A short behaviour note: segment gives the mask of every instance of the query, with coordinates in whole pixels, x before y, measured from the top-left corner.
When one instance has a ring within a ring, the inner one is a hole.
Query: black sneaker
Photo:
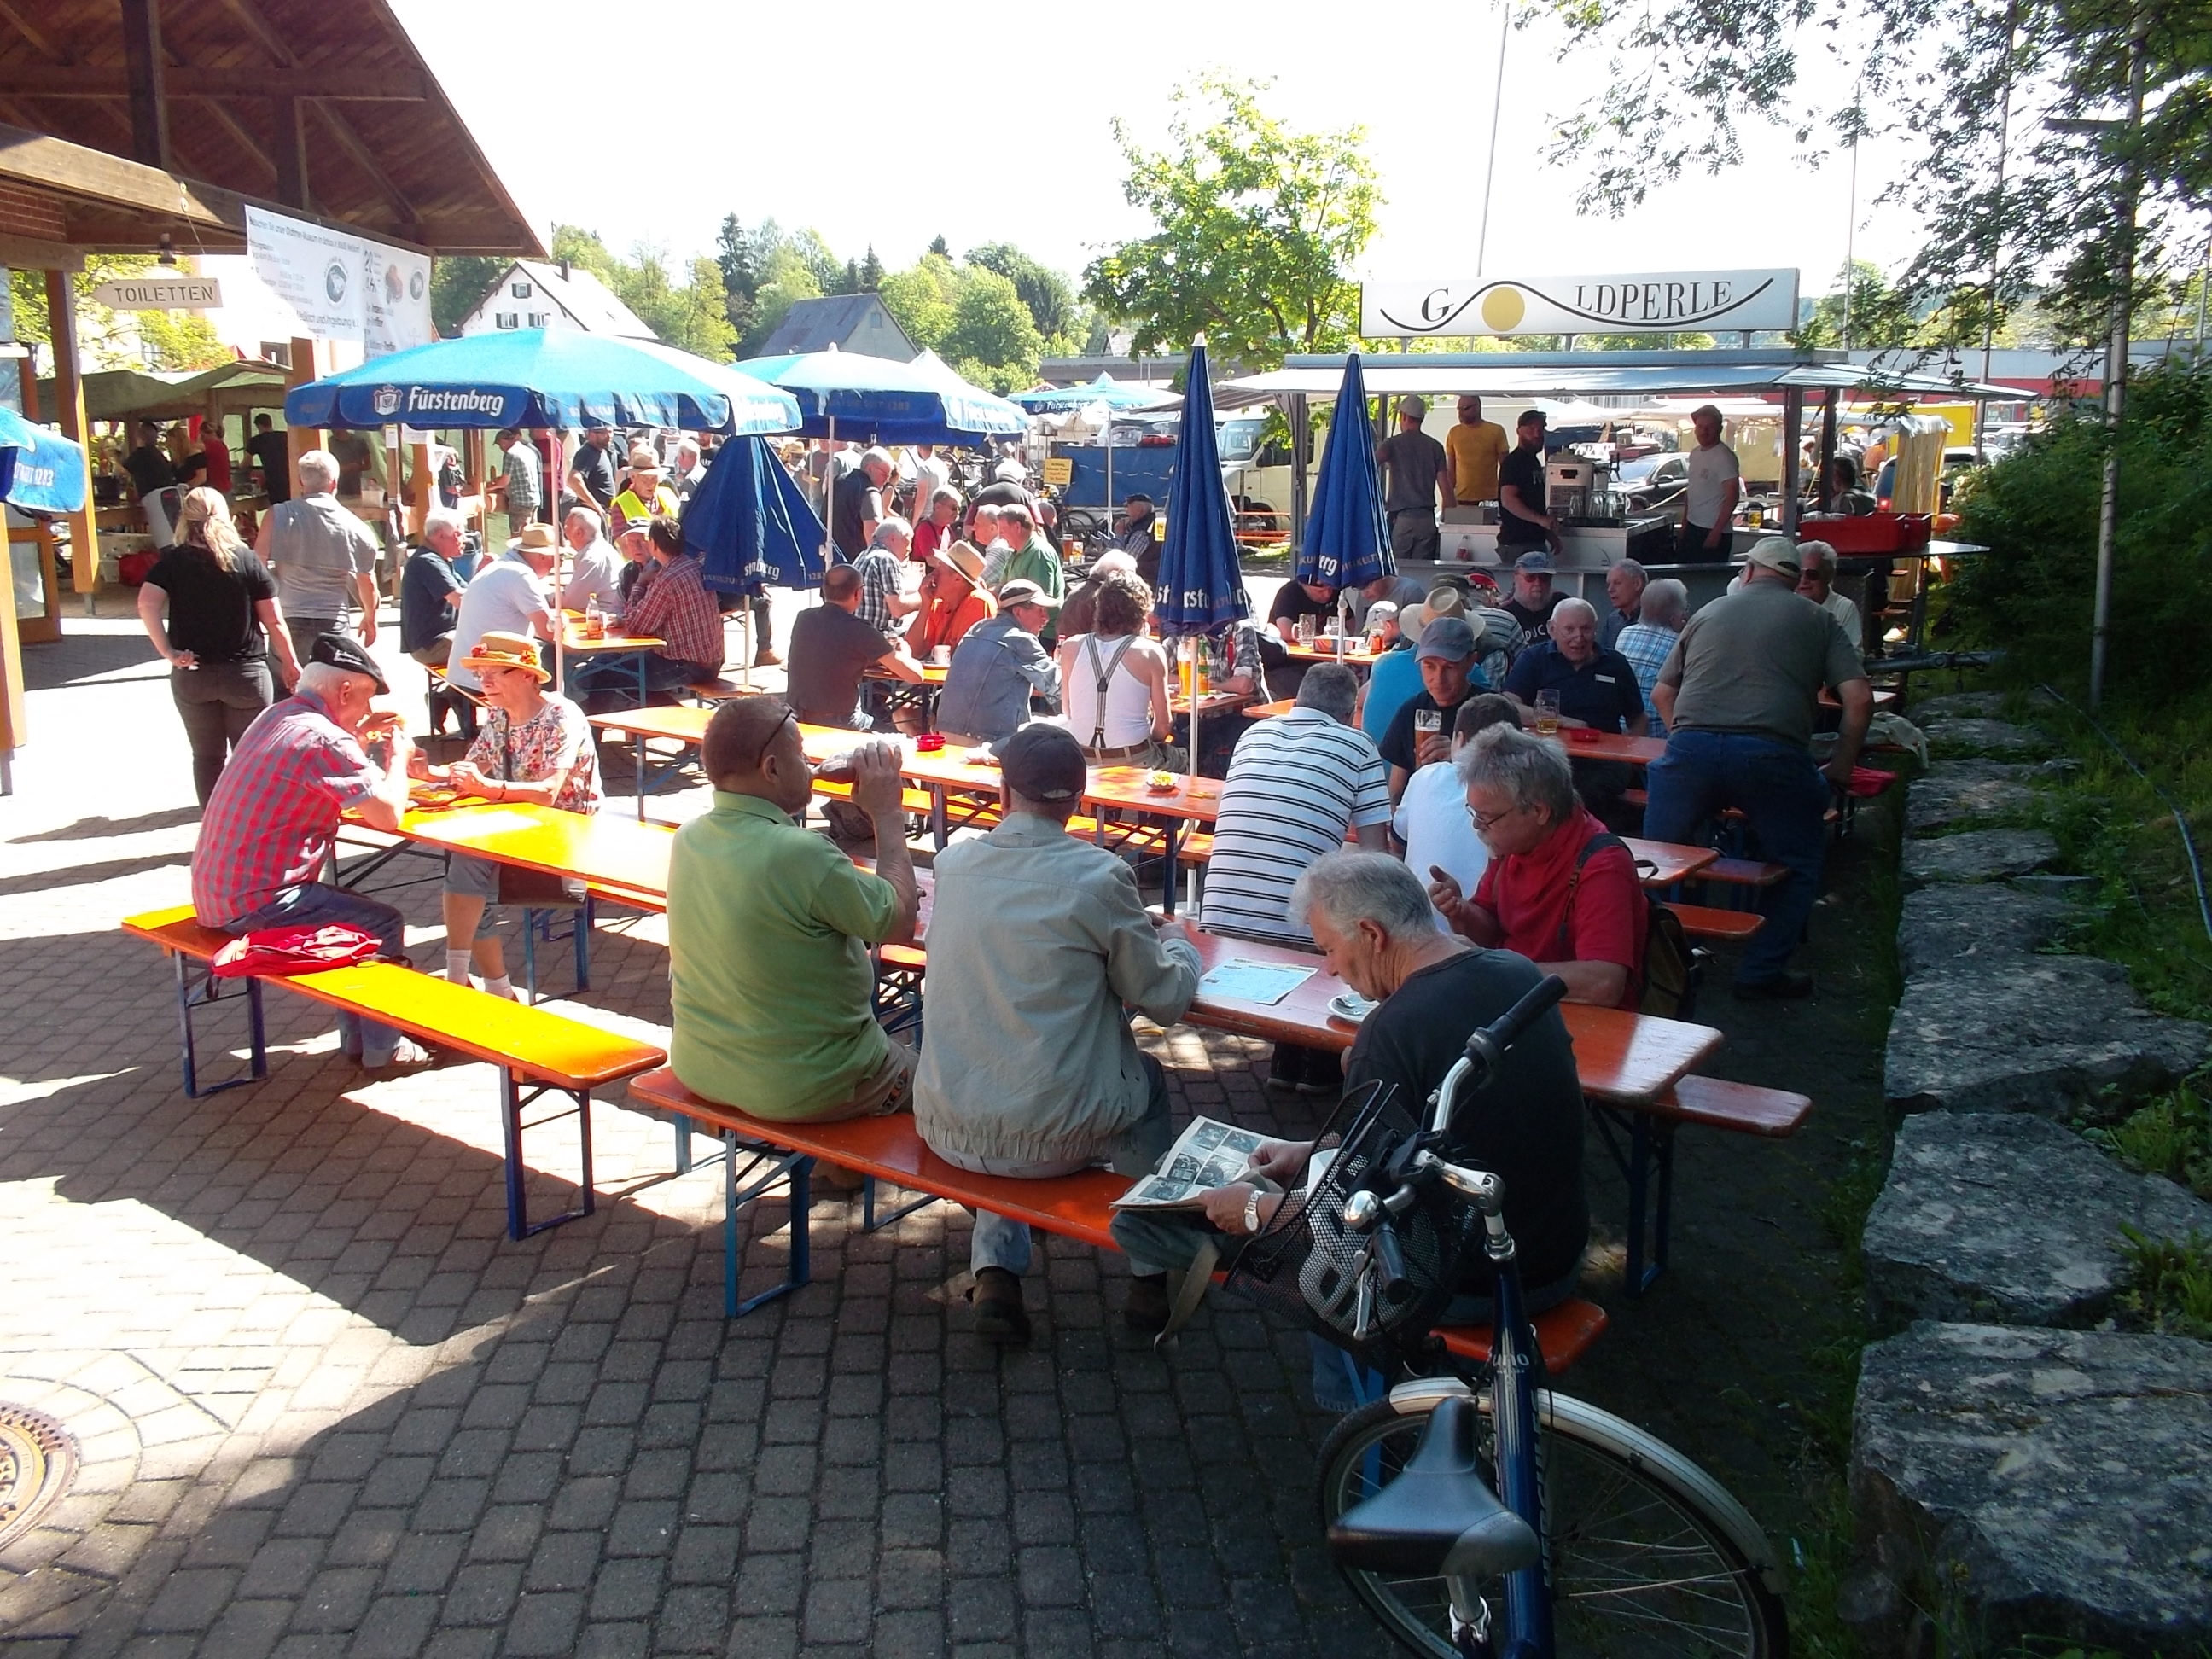
[[[1296,1091],[1304,1083],[1308,1066],[1308,1052],[1301,1047],[1279,1043],[1275,1046],[1264,1084],[1267,1088],[1286,1091]]]
[[[1797,1000],[1812,996],[1814,988],[1814,977],[1808,971],[1786,970],[1773,979],[1753,981],[1736,981],[1732,987],[1732,994],[1739,1000]]]
[[[1133,1276],[1123,1312],[1124,1323],[1132,1330],[1154,1334],[1165,1329],[1171,1311],[1164,1273],[1158,1274]]]
[[[975,1310],[975,1333],[987,1340],[1008,1346],[1029,1342],[1032,1328],[1024,1304],[1018,1279],[1006,1269],[986,1267],[979,1271],[969,1296]]]

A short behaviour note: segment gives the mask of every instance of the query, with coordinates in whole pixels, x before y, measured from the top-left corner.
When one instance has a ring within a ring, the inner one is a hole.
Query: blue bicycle
[[[1757,1523],[1721,1486],[1686,1458],[1621,1419],[1546,1389],[1496,1177],[1443,1157],[1455,1103],[1480,1090],[1517,1036],[1559,1000],[1565,987],[1553,976],[1473,1038],[1434,1096],[1425,1128],[1371,1100],[1354,1115],[1326,1170],[1310,1178],[1300,1225],[1283,1228],[1273,1253],[1258,1239],[1232,1277],[1296,1291],[1310,1321],[1374,1368],[1414,1375],[1337,1424],[1321,1454],[1320,1504],[1332,1553],[1363,1602],[1405,1647],[1445,1659],[1672,1659],[1723,1655],[1787,1659],[1788,1633],[1774,1555]],[[1480,1249],[1496,1273],[1492,1358],[1480,1367],[1450,1357],[1429,1334],[1470,1250]]]

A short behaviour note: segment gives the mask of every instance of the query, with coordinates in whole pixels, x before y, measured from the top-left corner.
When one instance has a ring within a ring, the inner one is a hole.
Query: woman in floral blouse
[[[541,665],[534,642],[520,635],[492,631],[461,659],[479,676],[489,711],[465,757],[447,769],[429,767],[416,757],[415,774],[492,801],[511,801],[586,814],[597,811],[603,799],[591,726],[577,704],[544,689],[550,677]],[[443,896],[447,977],[456,983],[469,984],[471,962],[489,993],[514,999],[499,935],[482,929],[487,906],[499,897],[503,866],[492,860],[454,851],[449,857]]]

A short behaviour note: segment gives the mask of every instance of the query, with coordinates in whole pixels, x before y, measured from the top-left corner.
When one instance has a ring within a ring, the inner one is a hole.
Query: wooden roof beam
[[[257,41],[279,68],[295,68],[298,60],[286,39],[267,19],[252,0],[220,0],[222,5]]]
[[[159,14],[156,0],[120,0],[132,157],[145,165],[167,170],[172,163],[170,150]]]
[[[378,70],[305,70],[289,68],[219,70],[187,64],[164,64],[158,80],[166,96],[240,100],[279,96],[313,97],[336,101],[421,102],[428,96],[424,76],[418,73]],[[120,99],[133,94],[129,70],[76,67],[34,69],[0,68],[0,94],[61,99]]]
[[[19,6],[11,0],[0,0],[0,21],[4,21],[40,52],[58,64],[68,65],[75,62],[72,52],[27,18]]]
[[[417,230],[418,213],[410,199],[385,172],[367,143],[341,112],[321,100],[311,100],[311,104],[335,139],[393,208],[404,233],[410,240],[420,240]]]

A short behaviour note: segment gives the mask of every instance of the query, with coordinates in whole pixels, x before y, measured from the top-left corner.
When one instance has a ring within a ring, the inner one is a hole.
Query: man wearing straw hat
[[[931,552],[920,592],[925,608],[908,632],[909,648],[920,661],[928,662],[939,650],[949,655],[973,628],[997,615],[996,600],[981,586],[984,556],[969,543],[960,541]]]
[[[659,462],[650,448],[640,445],[629,451],[627,482],[611,504],[611,513],[617,536],[630,524],[647,521],[657,517],[678,516],[682,507],[675,493],[662,483]]]

